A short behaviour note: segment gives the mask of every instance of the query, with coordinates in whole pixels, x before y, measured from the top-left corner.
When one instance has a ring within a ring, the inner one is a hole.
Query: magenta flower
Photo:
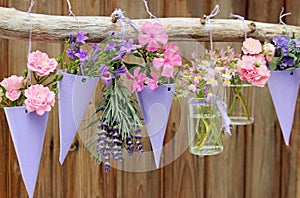
[[[153,72],[150,73],[150,74],[152,78],[152,79],[148,77],[145,79],[145,83],[148,85],[151,90],[154,90],[159,87],[158,84],[158,76]]]
[[[127,71],[126,70],[126,75],[128,79],[133,80],[132,85],[130,91],[133,93],[135,91],[139,92],[143,90],[144,87],[143,84],[146,78],[146,75],[144,74],[139,74],[140,70],[140,67],[138,67],[134,70],[134,74],[133,76]]]
[[[166,44],[168,40],[168,36],[164,31],[163,26],[159,23],[156,22],[156,23],[147,22],[143,24],[141,30],[146,34],[142,34],[138,35],[138,41],[140,45],[144,45],[148,44],[147,46],[147,50],[153,52],[154,52],[159,48],[159,44],[157,43]]]
[[[37,114],[41,116],[47,111],[51,111],[51,107],[53,107],[55,102],[55,96],[54,92],[50,91],[51,90],[47,87],[42,86],[44,85],[39,84],[37,85],[33,85],[26,89],[25,92],[25,96],[26,98],[24,103],[25,103],[27,111],[30,112],[36,111]]]
[[[35,73],[39,76],[46,76],[55,71],[57,67],[58,63],[57,62],[54,58],[49,58],[48,55],[37,50],[38,51],[30,53],[28,57],[28,61],[27,66],[29,71],[37,72]]]
[[[176,66],[181,66],[182,62],[182,59],[180,55],[171,53],[169,52],[165,52],[163,58],[154,58],[153,61],[153,67],[158,70],[162,68],[162,72],[161,75],[165,77],[171,77],[173,74],[173,67]]]

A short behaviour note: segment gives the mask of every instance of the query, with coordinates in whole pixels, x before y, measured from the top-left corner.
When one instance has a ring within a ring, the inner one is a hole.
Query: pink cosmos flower
[[[8,92],[15,89],[16,90],[20,89],[23,85],[23,80],[25,79],[21,76],[11,75],[13,76],[7,77],[9,78],[4,78],[0,83],[1,86],[5,88]]]
[[[275,46],[270,43],[265,43],[263,47],[263,51],[265,56],[266,56],[267,61],[271,62],[274,56],[275,52]]]
[[[26,89],[25,92],[25,97],[26,97],[25,101],[26,109],[30,112],[36,111],[37,114],[41,116],[47,111],[51,111],[51,107],[53,107],[55,102],[55,96],[54,92],[50,91],[51,90],[47,87],[42,86],[44,85],[38,84],[37,85],[33,85]]]
[[[152,24],[151,22],[145,22],[142,26],[142,31],[146,34],[142,34],[138,35],[138,41],[140,45],[144,45],[148,44],[147,46],[147,50],[153,52],[154,52],[159,48],[159,44],[157,43],[166,44],[168,40],[168,36],[164,31],[163,27],[160,23],[156,23],[158,22]]]
[[[171,77],[173,74],[173,67],[176,66],[181,66],[182,62],[182,59],[180,55],[171,53],[169,52],[165,52],[163,58],[154,58],[153,61],[153,67],[158,70],[162,68],[162,72],[161,75],[167,77]]]
[[[35,72],[39,76],[46,76],[55,71],[57,67],[58,63],[57,62],[54,58],[49,58],[48,55],[37,50],[36,52],[33,52],[29,54],[28,58],[28,62],[27,64],[28,70]]]
[[[128,79],[133,80],[132,85],[130,90],[132,94],[135,91],[139,92],[143,90],[143,84],[145,80],[146,76],[145,74],[139,74],[140,71],[140,67],[137,67],[134,71],[134,76],[133,76],[127,71],[126,70],[126,75]]]
[[[21,93],[19,90],[13,89],[11,90],[6,92],[6,94],[5,94],[8,99],[12,101],[14,101],[18,99],[20,97]]]
[[[252,54],[250,55],[258,54],[262,52],[262,46],[259,40],[258,40],[251,38],[247,38],[243,43],[242,50],[244,54]]]
[[[153,72],[150,73],[150,74],[152,78],[152,79],[147,77],[145,80],[145,82],[149,87],[151,90],[154,90],[159,87],[158,84],[158,76]]]

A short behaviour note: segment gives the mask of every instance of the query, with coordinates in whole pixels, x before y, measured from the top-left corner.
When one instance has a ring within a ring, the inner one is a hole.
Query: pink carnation
[[[57,67],[58,63],[57,62],[54,58],[49,58],[48,55],[37,50],[36,52],[33,52],[29,54],[28,58],[28,62],[27,64],[28,70],[35,72],[39,76],[46,76],[55,71]]]
[[[159,44],[157,43],[166,44],[168,40],[168,36],[164,31],[163,27],[160,23],[156,23],[158,22],[152,24],[151,22],[145,22],[142,26],[142,32],[146,33],[138,35],[138,41],[140,45],[144,45],[148,44],[147,46],[147,50],[152,52],[156,51],[159,47]]]
[[[24,77],[20,76],[13,75],[7,78],[4,78],[0,83],[1,86],[5,88],[7,92],[9,92],[13,90],[17,90],[21,88],[22,88],[23,84]]]
[[[14,101],[18,99],[20,97],[21,93],[19,90],[13,89],[11,90],[6,92],[5,96],[9,99],[9,100]]]
[[[247,38],[243,43],[242,50],[244,54],[252,54],[250,55],[258,54],[262,52],[262,46],[259,40],[258,40],[251,38]]]
[[[50,111],[51,109],[52,106],[53,108],[55,101],[55,96],[54,92],[50,91],[51,90],[47,87],[43,87],[45,86],[39,84],[37,85],[33,85],[26,89],[25,92],[25,97],[26,97],[25,101],[26,109],[30,112],[36,111],[37,114],[41,116],[46,112],[44,111]]]
[[[238,62],[239,66],[238,67],[238,71],[241,75],[240,76],[241,80],[247,81],[252,84],[256,86],[262,87],[265,86],[266,83],[270,76],[270,72],[266,66],[267,65],[261,65],[258,67],[256,67],[254,63],[258,60],[258,59],[253,56],[243,56],[243,59]]]

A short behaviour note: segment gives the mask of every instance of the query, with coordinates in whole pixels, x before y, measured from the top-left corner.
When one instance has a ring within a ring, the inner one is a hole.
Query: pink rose
[[[11,90],[6,92],[6,94],[5,94],[8,99],[12,101],[14,101],[18,99],[20,97],[21,93],[21,92],[15,89],[13,89]]]
[[[263,47],[264,54],[266,57],[267,61],[271,62],[274,56],[275,52],[275,46],[270,43],[265,43]]]
[[[55,71],[57,67],[58,63],[57,62],[54,58],[49,58],[48,55],[37,50],[36,52],[33,52],[29,54],[28,58],[28,62],[27,64],[28,70],[35,72],[39,76],[46,76]]]
[[[262,46],[259,40],[258,40],[251,38],[247,38],[243,43],[242,50],[244,54],[252,54],[250,55],[258,54],[262,52]]]
[[[51,109],[52,106],[53,108],[55,101],[55,96],[54,92],[50,91],[51,90],[47,87],[43,87],[45,86],[39,84],[37,85],[33,85],[26,89],[25,92],[25,97],[26,97],[25,101],[26,109],[30,112],[36,111],[37,114],[41,116],[42,115],[43,115],[45,111],[50,111]]]
[[[24,77],[20,76],[13,75],[7,78],[4,78],[0,83],[1,86],[5,88],[7,92],[10,92],[12,90],[17,90],[21,88],[22,88],[23,84]]]
[[[153,52],[154,52],[159,48],[159,44],[157,43],[166,44],[168,40],[168,36],[164,31],[163,26],[159,23],[156,22],[152,24],[151,22],[145,22],[142,26],[142,32],[146,34],[142,34],[138,35],[138,41],[140,45],[144,45],[148,44],[147,46],[147,50]]]

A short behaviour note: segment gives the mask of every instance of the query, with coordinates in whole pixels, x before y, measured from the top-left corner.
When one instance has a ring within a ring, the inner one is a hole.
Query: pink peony
[[[264,54],[266,57],[267,61],[271,62],[274,56],[275,52],[275,46],[270,43],[265,43],[263,47]]]
[[[21,94],[21,92],[15,89],[13,89],[11,90],[6,92],[5,96],[10,100],[13,101],[17,100],[20,96]]]
[[[4,78],[0,83],[1,86],[5,88],[7,92],[9,92],[13,90],[17,90],[21,88],[22,88],[23,84],[24,77],[20,76],[13,75],[7,78]]]
[[[57,67],[58,63],[57,62],[54,58],[49,58],[48,55],[37,50],[36,52],[33,52],[29,54],[28,58],[28,62],[27,64],[28,70],[35,72],[39,76],[46,76],[55,71]]]
[[[55,101],[55,96],[54,92],[50,91],[51,90],[47,87],[43,87],[45,86],[39,84],[37,85],[33,85],[26,89],[25,92],[25,97],[26,97],[25,101],[26,109],[30,112],[36,111],[37,114],[41,116],[46,112],[44,111],[50,111],[51,109],[52,106],[53,108]]]
[[[152,79],[147,77],[145,80],[145,82],[149,87],[151,90],[154,90],[159,87],[158,84],[158,76],[153,72],[150,73],[150,74],[152,78]]]
[[[162,72],[161,75],[167,77],[171,77],[173,74],[173,67],[176,66],[181,66],[182,62],[182,59],[180,55],[171,53],[169,52],[165,52],[164,54],[164,58],[154,58],[153,61],[153,67],[158,70],[162,68]]]
[[[251,38],[247,38],[243,43],[242,50],[244,54],[252,54],[250,55],[258,54],[262,52],[262,46],[259,40],[258,40]]]
[[[156,51],[159,47],[158,43],[165,44],[166,44],[168,40],[168,36],[164,31],[163,27],[160,23],[156,23],[158,22],[152,24],[151,22],[145,22],[142,26],[142,31],[146,34],[142,34],[138,35],[138,41],[140,45],[144,45],[148,44],[147,46],[147,50],[152,52]]]
[[[139,92],[143,90],[144,87],[143,84],[146,78],[146,75],[144,74],[139,74],[140,70],[140,67],[136,67],[138,68],[135,68],[134,72],[134,76],[133,76],[127,71],[126,70],[126,75],[128,79],[133,80],[132,85],[130,91],[133,93],[135,91]]]

